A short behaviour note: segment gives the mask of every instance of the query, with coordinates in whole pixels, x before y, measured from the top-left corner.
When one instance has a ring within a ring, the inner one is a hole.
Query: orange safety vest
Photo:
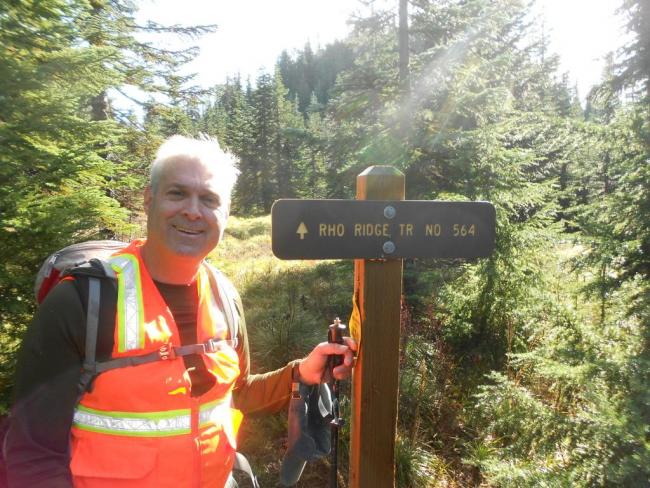
[[[199,300],[197,323],[198,342],[206,342],[210,339],[223,340],[215,352],[206,352],[202,357],[209,372],[214,375],[216,385],[200,397],[191,397],[191,386],[182,357],[106,371],[96,378],[92,391],[83,395],[75,411],[71,436],[71,467],[75,488],[224,487],[235,461],[237,431],[244,415],[231,407],[231,396],[234,383],[240,373],[237,353],[227,341],[228,327],[211,288],[207,267],[201,266],[197,281]],[[173,346],[180,346],[180,338],[175,321],[143,263],[140,248],[144,241],[135,241],[108,261],[117,275],[118,293],[113,358],[140,355],[158,351],[162,356]]]

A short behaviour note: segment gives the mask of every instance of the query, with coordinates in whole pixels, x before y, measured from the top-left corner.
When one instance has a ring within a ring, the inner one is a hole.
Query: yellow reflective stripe
[[[186,409],[157,412],[123,412],[101,411],[79,405],[74,412],[73,425],[77,428],[84,430],[122,436],[151,437],[163,437],[189,434],[191,430],[191,409]]]
[[[215,296],[215,292],[210,285],[208,289],[209,312],[212,316],[213,323],[214,327],[213,336],[224,337],[228,338],[228,326],[226,320],[226,316],[219,305]],[[222,300],[226,299],[224,296]]]
[[[222,425],[226,419],[230,419],[231,396],[230,394],[223,399],[207,403],[201,406],[199,412],[199,426],[202,427],[209,423],[220,425]]]
[[[234,308],[234,303],[230,298],[237,293],[233,290],[225,291],[225,288],[231,286],[225,277],[215,268],[208,264],[203,269],[213,277],[217,287],[216,291],[210,287],[210,305],[219,315],[222,320],[221,324],[225,327],[225,333],[232,333],[230,339],[237,343],[238,323],[239,317]]]
[[[145,343],[144,310],[140,271],[138,262],[135,256],[128,254],[122,254],[111,259],[110,264],[117,274],[118,282],[117,317],[118,351],[123,352],[131,350],[142,349]]]

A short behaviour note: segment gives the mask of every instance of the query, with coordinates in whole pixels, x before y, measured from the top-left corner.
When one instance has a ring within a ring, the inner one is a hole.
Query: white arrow
[[[300,235],[300,239],[303,240],[306,233],[308,233],[308,230],[304,222],[301,222],[299,225],[297,230],[296,233]]]

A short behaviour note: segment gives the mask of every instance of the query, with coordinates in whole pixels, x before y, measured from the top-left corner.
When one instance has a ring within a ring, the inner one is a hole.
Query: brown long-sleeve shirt
[[[25,336],[19,354],[11,424],[4,446],[8,471],[9,487],[56,488],[69,488],[73,487],[69,466],[69,433],[78,395],[77,390],[85,348],[85,316],[84,305],[76,284],[71,281],[63,281],[52,290],[41,305]],[[282,368],[262,375],[250,373],[250,357],[245,321],[242,315],[240,322],[238,348],[241,375],[236,384],[233,396],[235,404],[244,414],[272,413],[281,410],[289,403],[294,362]],[[176,320],[183,345],[196,343],[196,310],[198,298],[195,286],[156,284]],[[210,388],[211,380],[199,355],[183,357],[193,383],[192,394],[198,396]],[[98,359],[112,349],[112,332],[101,337],[101,330],[98,342]]]

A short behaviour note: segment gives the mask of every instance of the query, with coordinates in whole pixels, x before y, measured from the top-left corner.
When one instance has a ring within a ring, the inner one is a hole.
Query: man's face
[[[165,162],[162,168],[155,193],[152,188],[145,191],[145,208],[147,215],[147,245],[165,256],[193,257],[200,261],[217,245],[225,228],[230,204],[223,195],[223,190],[219,184],[218,177],[213,171],[195,159],[178,159]]]

